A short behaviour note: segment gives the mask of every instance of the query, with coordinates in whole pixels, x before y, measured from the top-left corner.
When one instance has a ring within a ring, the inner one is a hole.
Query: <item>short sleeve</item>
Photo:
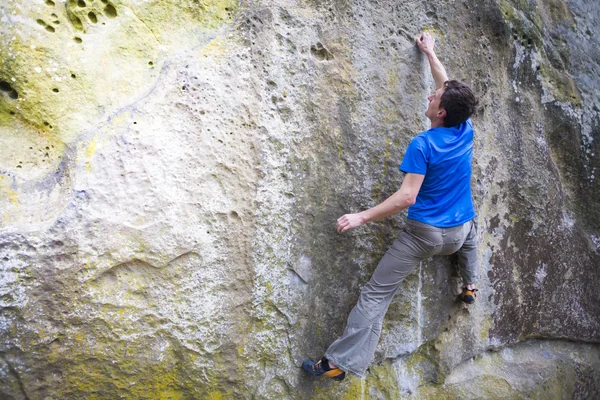
[[[407,149],[403,160],[399,168],[402,172],[409,173],[413,173],[425,175],[427,170],[429,151],[425,137],[417,136],[412,140]]]

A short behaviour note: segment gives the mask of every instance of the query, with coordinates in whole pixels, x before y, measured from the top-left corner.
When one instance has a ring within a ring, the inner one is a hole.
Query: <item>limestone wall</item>
[[[2,0],[0,8],[0,398],[12,399],[415,398],[557,398],[600,398],[600,144],[600,4],[591,0],[378,1],[92,0]],[[420,264],[405,282],[389,310],[378,352],[366,379],[347,378],[342,384],[306,378],[300,367],[302,359],[319,357],[342,329],[362,287],[403,224],[404,214],[339,235],[334,229],[337,217],[375,205],[397,190],[403,178],[397,168],[412,137],[426,128],[426,97],[434,88],[426,60],[413,43],[414,36],[424,29],[438,37],[437,51],[450,76],[472,85],[482,101],[474,120],[476,130],[473,185],[480,233],[480,294],[474,307],[455,302],[460,283],[454,258],[436,257]]]

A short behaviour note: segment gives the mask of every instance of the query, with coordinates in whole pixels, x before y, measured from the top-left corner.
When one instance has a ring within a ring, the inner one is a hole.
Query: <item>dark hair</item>
[[[439,107],[446,111],[446,115],[444,119],[444,127],[452,127],[460,124],[467,120],[475,111],[478,103],[478,100],[471,89],[465,84],[456,80],[449,80],[444,83],[445,90],[442,94]]]

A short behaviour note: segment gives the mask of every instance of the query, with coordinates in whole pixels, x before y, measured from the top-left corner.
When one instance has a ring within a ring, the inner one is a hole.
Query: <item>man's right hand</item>
[[[425,32],[424,32],[417,38],[416,39],[417,46],[418,46],[420,50],[427,54],[435,52],[434,51],[435,39],[429,34]]]
[[[337,220],[337,232],[342,233],[362,225],[366,222],[362,214],[363,213],[355,213],[353,214],[348,214],[344,215]]]
[[[443,87],[445,82],[448,80],[447,74],[444,67],[439,60],[436,55],[434,51],[435,39],[429,33],[423,32],[420,36],[416,38],[416,43],[420,50],[424,52],[427,56],[430,66],[431,72],[435,82],[438,89]]]

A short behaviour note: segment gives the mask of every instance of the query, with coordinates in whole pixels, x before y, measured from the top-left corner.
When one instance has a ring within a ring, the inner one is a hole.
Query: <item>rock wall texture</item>
[[[600,399],[600,4],[592,0],[441,0],[436,2],[365,0],[2,0],[0,6],[0,397],[4,399],[74,399],[377,398]],[[426,97],[434,88],[426,60],[414,45],[413,37],[424,29],[438,36],[438,53],[451,76],[471,84],[482,100],[474,121],[476,129],[473,184],[480,232],[480,295],[474,307],[455,302],[461,284],[453,258],[433,258],[418,265],[391,305],[376,356],[365,380],[350,378],[340,383],[306,378],[299,365],[305,357],[318,357],[341,331],[360,290],[402,225],[404,214],[339,236],[334,221],[342,214],[373,206],[397,190],[403,177],[397,168],[412,136],[427,128]]]

